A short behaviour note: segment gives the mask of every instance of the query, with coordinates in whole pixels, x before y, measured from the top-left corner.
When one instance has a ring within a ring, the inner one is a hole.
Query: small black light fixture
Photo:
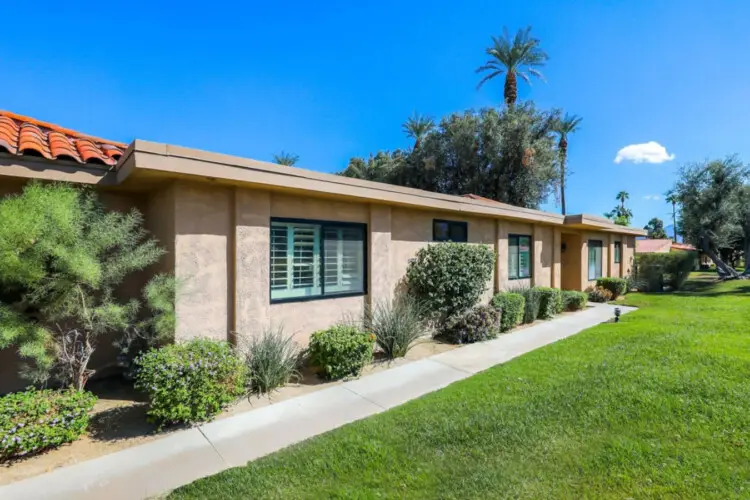
[[[561,246],[561,253],[565,253],[567,248],[567,247],[566,243],[562,243]]]
[[[619,322],[621,314],[621,309],[618,307],[614,308],[615,322]]]

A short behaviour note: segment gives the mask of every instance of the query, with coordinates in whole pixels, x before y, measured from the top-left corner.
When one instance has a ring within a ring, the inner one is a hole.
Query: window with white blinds
[[[271,300],[291,300],[315,297],[365,293],[365,226],[361,224],[347,224],[304,222],[277,220],[271,220]]]

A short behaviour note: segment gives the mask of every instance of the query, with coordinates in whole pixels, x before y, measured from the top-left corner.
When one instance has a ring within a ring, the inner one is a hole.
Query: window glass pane
[[[433,237],[434,241],[448,241],[449,237],[449,223],[442,221],[433,221]]]
[[[320,226],[309,224],[290,224],[273,222],[271,228],[271,299],[294,298],[321,295],[320,262]]]
[[[324,248],[325,258],[324,265],[325,287],[325,295],[333,295],[345,293],[355,293],[364,291],[364,232],[362,228],[356,227],[340,227],[326,226],[324,233]]]
[[[509,278],[514,279],[519,277],[518,274],[519,271],[518,266],[518,237],[510,237],[509,239],[508,256]]]
[[[529,278],[531,275],[531,239],[527,236],[521,236],[518,238],[519,266],[519,278]]]
[[[594,280],[602,276],[602,241],[590,240],[588,246],[588,280]]]
[[[467,242],[467,224],[457,222],[455,223],[451,223],[449,227],[449,239],[454,242]]]
[[[621,242],[615,242],[614,251],[614,262],[616,263],[620,263],[621,261],[621,252],[622,248],[621,246]]]

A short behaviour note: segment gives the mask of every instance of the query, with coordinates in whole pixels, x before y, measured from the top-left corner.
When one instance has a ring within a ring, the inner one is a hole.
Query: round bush
[[[543,319],[550,319],[563,310],[561,290],[548,287],[537,287],[536,289],[539,296],[539,307],[538,318]]]
[[[29,389],[25,391],[9,394],[0,398],[0,461],[36,453],[75,441],[86,432],[89,421],[89,414],[97,399],[93,394],[70,389],[65,391]]]
[[[320,375],[328,379],[337,379],[358,376],[366,364],[372,360],[375,338],[373,334],[364,332],[354,326],[342,325],[337,325],[328,329],[319,331],[312,334],[308,350],[311,364],[319,369]]]
[[[447,320],[442,333],[444,338],[448,341],[457,344],[473,343],[490,339],[497,337],[500,331],[500,320],[501,314],[495,307],[487,305],[480,305]]]
[[[620,295],[624,295],[628,289],[628,280],[623,278],[606,277],[604,278],[599,278],[596,283],[597,287],[602,287],[610,291],[613,299],[617,299]]]
[[[137,358],[135,362],[137,369],[135,387],[148,395],[150,407],[147,413],[150,421],[158,424],[160,428],[170,424],[203,422],[210,419],[244,393],[248,378],[246,366],[228,343],[202,339],[197,339],[185,343],[175,344],[148,351]]]
[[[587,287],[586,291],[589,301],[594,302],[600,303],[609,302],[613,298],[612,294],[608,289],[601,287]]]
[[[569,311],[575,311],[582,310],[585,308],[588,301],[588,294],[584,292],[570,290],[562,291],[563,302],[564,306],[564,310]]]
[[[414,260],[409,263],[406,276],[409,290],[424,307],[430,315],[443,318],[455,315],[467,310],[477,304],[485,291],[491,278],[496,256],[493,250],[484,245],[474,245],[463,243],[440,243],[427,246],[419,250]]]
[[[523,320],[525,307],[525,299],[522,294],[510,292],[497,293],[493,298],[491,303],[494,308],[499,309],[501,317],[500,324],[500,328],[501,332],[506,332],[521,324]]]

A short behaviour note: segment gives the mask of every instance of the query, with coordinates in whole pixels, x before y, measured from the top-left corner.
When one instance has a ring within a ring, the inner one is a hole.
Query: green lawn
[[[642,308],[625,316],[619,324],[604,324],[490,370],[398,408],[341,428],[257,461],[176,490],[169,498],[616,498],[750,498],[750,280],[713,285],[709,274],[696,274],[685,293],[653,295],[631,294],[626,303]]]

